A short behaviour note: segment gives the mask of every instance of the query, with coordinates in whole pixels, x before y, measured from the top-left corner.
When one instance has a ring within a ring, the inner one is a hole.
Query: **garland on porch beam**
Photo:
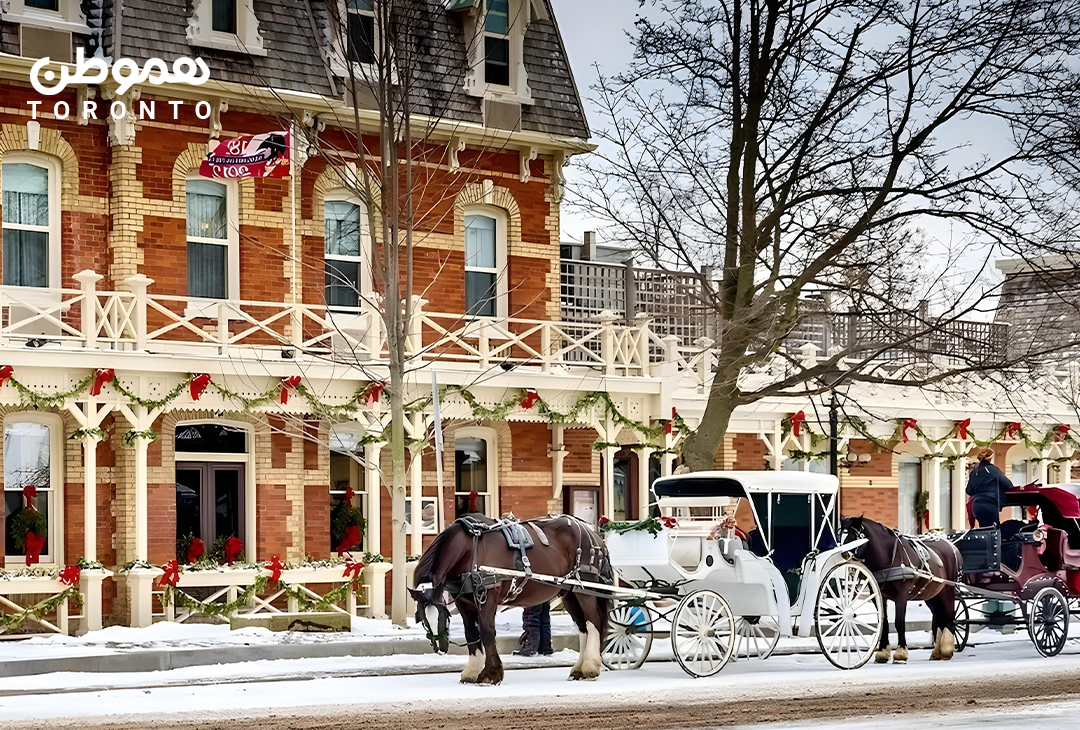
[[[1071,427],[1066,424],[1059,424],[1050,428],[1038,439],[1028,433],[1019,422],[1007,422],[989,439],[982,440],[976,437],[964,421],[957,422],[947,435],[935,438],[928,436],[918,424],[916,420],[911,418],[898,418],[894,420],[895,426],[892,434],[885,438],[874,436],[863,420],[855,416],[850,416],[844,420],[844,426],[849,426],[860,436],[882,449],[891,450],[896,443],[910,439],[905,437],[905,432],[913,431],[918,437],[931,444],[938,445],[950,440],[958,439],[962,430],[967,438],[962,440],[969,440],[978,447],[983,448],[1003,439],[1022,441],[1030,449],[1041,450],[1053,443],[1070,443],[1075,447],[1080,448],[1080,441],[1071,434]]]

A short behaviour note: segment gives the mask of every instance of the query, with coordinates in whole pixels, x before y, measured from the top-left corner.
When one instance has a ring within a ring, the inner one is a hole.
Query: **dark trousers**
[[[550,607],[548,603],[543,603],[536,606],[525,608],[523,614],[523,627],[526,638],[526,646],[531,648],[540,653],[552,653],[552,647],[550,617]]]
[[[991,503],[985,502],[975,501],[973,505],[973,511],[975,519],[979,527],[990,527],[998,525],[999,517],[999,512],[996,505]]]

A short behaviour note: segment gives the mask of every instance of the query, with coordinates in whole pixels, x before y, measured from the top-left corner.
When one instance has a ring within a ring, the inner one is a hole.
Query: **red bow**
[[[355,498],[355,492],[351,486],[346,487],[345,496],[345,504],[351,506]]]
[[[602,515],[597,522],[598,527],[602,527],[612,521],[607,517]]]
[[[159,579],[159,585],[164,586],[166,585],[176,587],[178,583],[180,572],[179,566],[177,560],[171,560],[161,566],[164,573]]]
[[[198,401],[205,390],[211,382],[211,376],[205,373],[193,377],[190,383],[190,394],[193,401]]]
[[[970,417],[956,423],[955,430],[958,438],[965,441],[968,437],[968,429],[971,422]]]
[[[1021,422],[1010,422],[1006,424],[1005,434],[1007,439],[1015,439],[1022,427]]]
[[[353,580],[360,580],[362,571],[365,566],[364,562],[348,560],[346,563],[343,574],[343,577]]]
[[[917,419],[909,418],[903,421],[901,432],[903,443],[908,443],[909,439],[907,432],[910,429],[915,429],[917,426]]]
[[[339,556],[347,552],[353,547],[360,543],[360,533],[358,525],[353,524],[347,526],[344,531],[342,538],[336,546],[335,549]]]
[[[678,417],[677,411],[675,407],[672,407],[671,415],[671,419],[665,424],[664,431],[665,435],[672,435],[675,421]]]
[[[243,550],[243,542],[238,538],[234,536],[227,539],[224,545],[226,561],[229,565],[232,565]]]
[[[801,435],[801,428],[806,419],[805,411],[801,410],[789,416],[789,421],[792,430],[792,434],[798,439]]]
[[[371,383],[368,389],[365,400],[366,404],[369,406],[380,401],[380,397],[381,393],[385,388],[387,384],[382,381]]]
[[[476,512],[477,503],[478,497],[478,493],[474,490],[475,491],[470,491],[468,499],[468,512]]]
[[[280,395],[280,404],[287,404],[289,397],[289,391],[297,389],[301,381],[301,376],[297,375],[282,378],[282,385]]]
[[[81,573],[80,567],[75,565],[71,566],[67,566],[59,572],[59,580],[62,584],[70,587],[74,587],[79,582]]]
[[[5,365],[0,368],[0,386],[2,386],[5,381],[13,377],[13,367],[9,365]]]
[[[26,508],[32,512],[37,510],[34,502],[37,496],[37,487],[32,484],[26,484],[21,492],[26,500]]]
[[[534,407],[540,398],[536,390],[531,388],[526,389],[519,403],[520,407],[524,410],[528,410]]]
[[[92,397],[100,395],[102,388],[106,383],[110,383],[114,378],[114,370],[110,368],[106,369],[100,369],[96,371],[93,383],[89,393]]]
[[[186,560],[189,564],[194,563],[205,554],[205,543],[199,538],[193,538],[188,547],[186,555]]]
[[[669,529],[673,529],[677,527],[678,523],[675,517],[668,516],[662,516],[658,518],[658,519],[662,527]]]
[[[273,555],[271,560],[267,567],[271,574],[270,577],[270,583],[273,584],[279,581],[285,566],[280,562],[279,555]]]
[[[1069,433],[1072,427],[1066,424],[1061,424],[1054,428],[1054,442],[1062,442]]]
[[[25,536],[26,556],[25,561],[27,566],[37,564],[40,560],[40,555],[45,546],[46,538],[31,531],[28,531]]]

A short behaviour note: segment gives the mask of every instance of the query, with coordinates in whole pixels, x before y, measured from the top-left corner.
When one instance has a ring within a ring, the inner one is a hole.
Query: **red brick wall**
[[[764,441],[757,434],[736,434],[733,439],[733,447],[735,451],[735,457],[733,465],[734,470],[764,470],[766,466],[767,447]]]
[[[151,563],[158,565],[176,558],[176,483],[159,484],[148,484],[147,506],[148,510],[148,558]]]
[[[597,441],[597,432],[593,429],[567,429],[563,433],[563,441],[567,452],[563,462],[564,473],[590,473],[592,469],[593,450],[592,445]]]
[[[326,558],[330,556],[330,515],[331,509],[328,485],[307,485],[304,492],[304,515],[305,555],[317,558]]]
[[[898,523],[898,492],[896,488],[860,487],[850,487],[841,489],[840,496],[840,513],[844,516],[858,516],[862,515],[889,527],[896,527]]]
[[[292,507],[286,496],[286,486],[278,484],[258,484],[257,489],[257,550],[253,556],[249,546],[245,551],[245,558],[257,560],[269,560],[275,553],[283,558],[291,542],[286,525],[286,518],[292,514]]]

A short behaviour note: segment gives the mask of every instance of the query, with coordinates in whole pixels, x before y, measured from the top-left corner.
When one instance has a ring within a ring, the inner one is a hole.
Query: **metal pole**
[[[829,413],[829,463],[830,473],[835,476],[839,476],[838,463],[838,411],[835,390],[830,390]]]

